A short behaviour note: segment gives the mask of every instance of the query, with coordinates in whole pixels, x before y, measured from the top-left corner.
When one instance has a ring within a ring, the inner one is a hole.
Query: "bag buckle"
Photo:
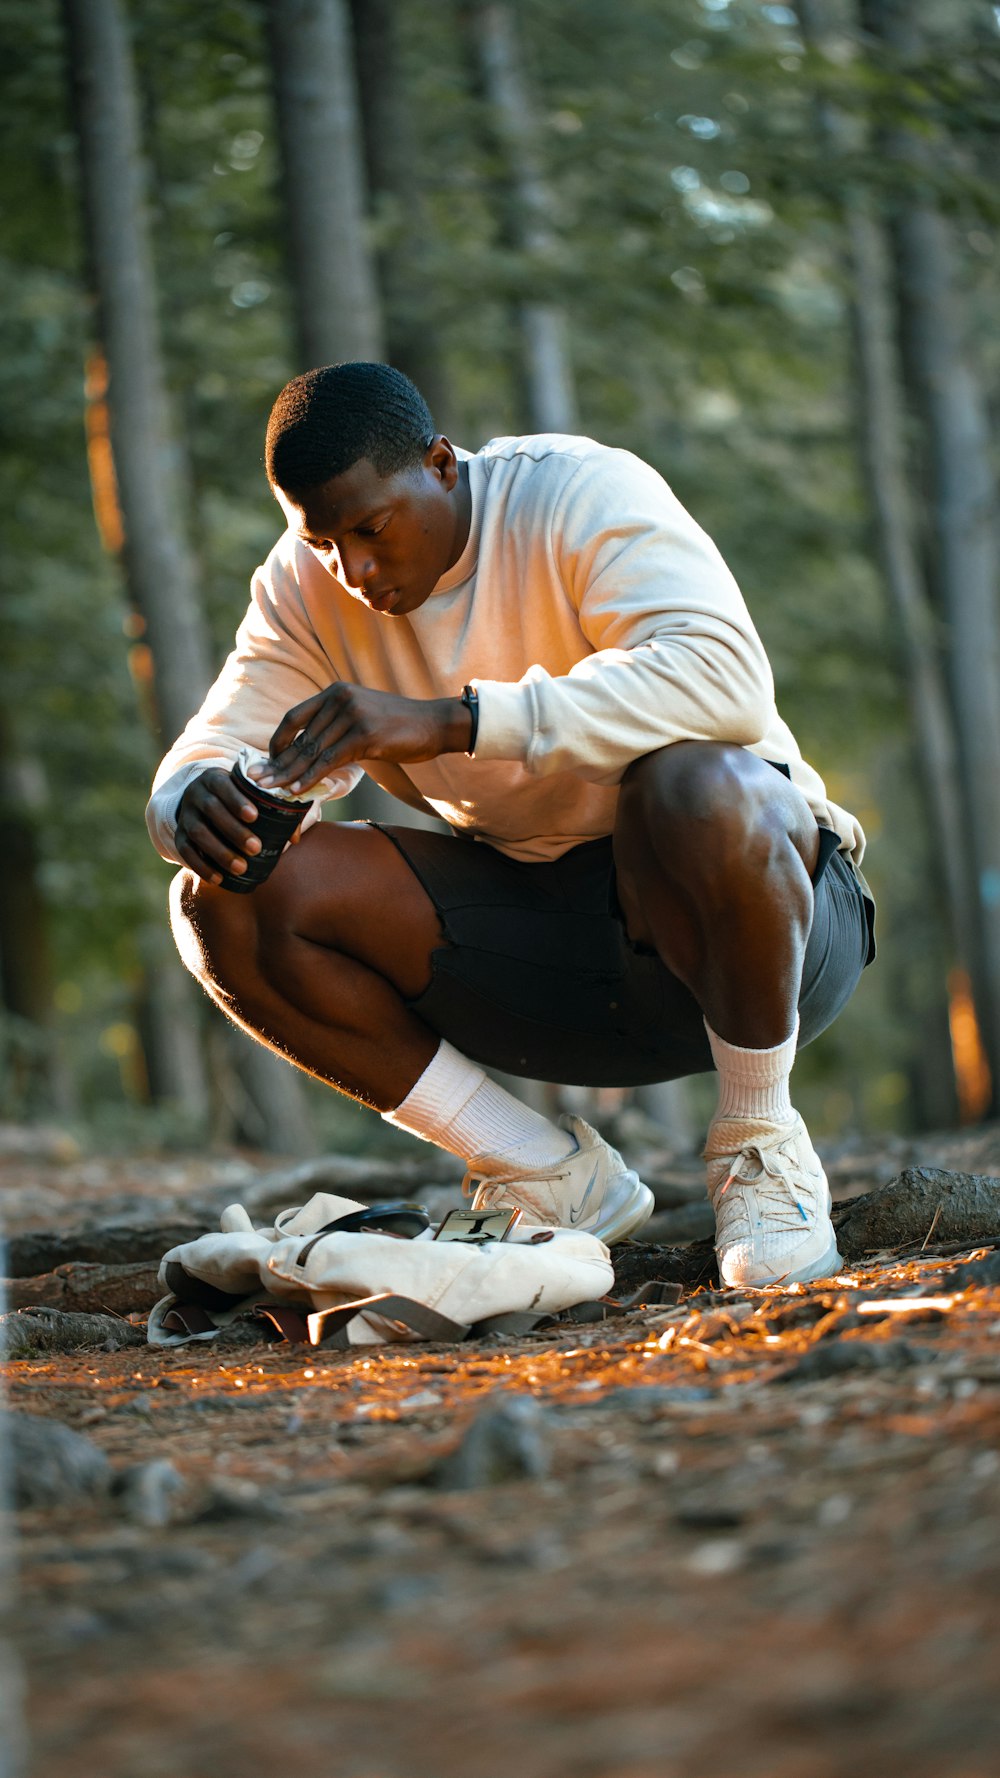
[[[504,1240],[521,1219],[522,1211],[517,1207],[482,1211],[471,1209],[454,1209],[447,1214],[435,1234],[434,1240],[475,1244]]]

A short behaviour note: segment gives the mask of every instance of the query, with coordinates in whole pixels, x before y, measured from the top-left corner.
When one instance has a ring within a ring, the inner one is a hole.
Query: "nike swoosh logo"
[[[599,1162],[595,1161],[587,1187],[578,1207],[570,1210],[569,1219],[571,1224],[575,1226],[581,1219],[592,1191],[597,1180],[599,1168]]]

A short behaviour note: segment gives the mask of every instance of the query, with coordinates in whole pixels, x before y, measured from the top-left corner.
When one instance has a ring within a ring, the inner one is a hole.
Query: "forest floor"
[[[20,1515],[17,1643],[26,1678],[32,1778],[722,1778],[993,1778],[1000,1770],[1000,1538],[1000,1258],[990,1242],[941,1252],[927,1245],[857,1259],[835,1282],[751,1292],[691,1288],[678,1304],[640,1309],[613,1320],[449,1347],[422,1345],[341,1353],[265,1343],[245,1329],[211,1345],[38,1353],[7,1364],[7,1404],[83,1432],[133,1487],[24,1508]],[[76,1222],[183,1215],[232,1196],[243,1163],[19,1159],[0,1164],[9,1234]],[[868,1190],[912,1162],[1000,1174],[1000,1128],[857,1151],[830,1168],[837,1197]],[[623,1280],[655,1275],[657,1251],[628,1245],[616,1251]],[[460,1487],[442,1463],[457,1446],[468,1455]]]

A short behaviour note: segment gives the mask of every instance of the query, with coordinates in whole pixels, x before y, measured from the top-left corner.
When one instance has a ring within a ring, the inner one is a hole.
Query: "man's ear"
[[[450,491],[457,484],[459,473],[458,459],[454,448],[445,435],[439,434],[434,437],[428,447],[424,460],[425,466],[438,476],[446,490]]]

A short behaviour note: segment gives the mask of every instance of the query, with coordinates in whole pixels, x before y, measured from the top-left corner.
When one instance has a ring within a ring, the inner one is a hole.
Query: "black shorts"
[[[433,952],[431,984],[410,1006],[430,1027],[479,1064],[520,1076],[575,1085],[640,1085],[712,1070],[713,1064],[700,1006],[650,948],[630,942],[618,907],[611,838],[582,843],[552,863],[518,863],[483,841],[376,823],[407,860],[438,912],[446,944]],[[844,1007],[873,953],[873,907],[834,832],[821,828],[820,854],[814,877],[815,912],[806,951],[800,1000],[800,1043],[808,1043],[827,1027]]]

